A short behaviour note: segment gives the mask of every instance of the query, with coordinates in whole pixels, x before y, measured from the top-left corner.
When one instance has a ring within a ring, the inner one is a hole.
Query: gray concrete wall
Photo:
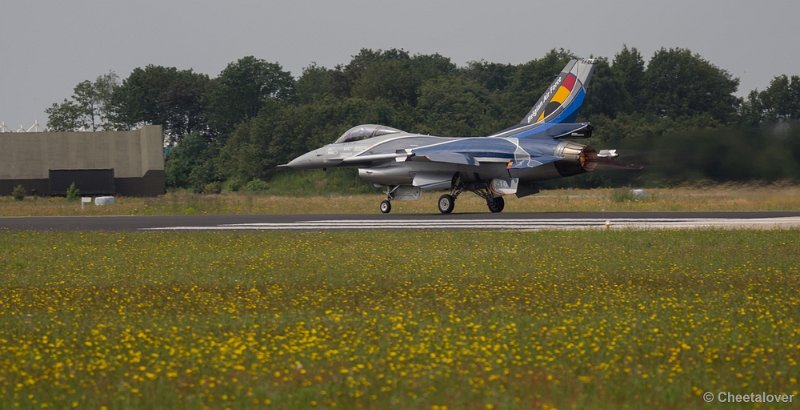
[[[115,181],[121,182],[119,193],[123,195],[161,195],[165,189],[164,163],[161,126],[146,126],[140,129],[132,131],[0,133],[0,195],[7,194],[14,185],[21,184],[31,191],[35,191],[45,195],[49,193],[41,187],[48,182],[49,170],[68,170],[113,169]]]
[[[114,169],[116,178],[142,177],[150,170],[164,170],[161,126],[146,126],[138,130],[130,131],[0,133],[0,179],[33,179],[48,178],[49,169]]]

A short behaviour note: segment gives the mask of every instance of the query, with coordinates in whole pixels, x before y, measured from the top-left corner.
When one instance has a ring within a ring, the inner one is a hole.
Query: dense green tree
[[[418,127],[415,131],[434,135],[455,136],[471,136],[488,135],[504,126],[497,123],[498,108],[492,99],[489,91],[477,82],[458,76],[450,76],[432,79],[425,82],[420,88],[420,95],[417,110],[420,122]]]
[[[282,101],[289,101],[293,97],[294,89],[294,80],[290,73],[282,69],[281,65],[256,58],[252,56],[248,56],[229,64],[211,84],[208,95],[209,108],[208,113],[210,125],[222,134],[226,134],[232,130],[234,126],[242,121],[253,118],[258,114],[265,102],[271,99]]]
[[[483,61],[473,61],[467,63],[466,67],[461,69],[461,73],[468,79],[478,83],[490,91],[495,92],[505,90],[511,82],[516,67],[509,64],[502,64]]]
[[[113,96],[121,84],[119,76],[114,71],[109,71],[108,73],[98,76],[93,84],[93,96],[97,104],[97,119],[99,124],[105,128],[113,128],[112,120],[114,113]]]
[[[373,65],[380,62],[393,61],[406,61],[410,60],[410,55],[405,51],[400,49],[380,50],[365,49],[360,50],[358,54],[352,56],[351,60],[346,66],[337,65],[334,76],[334,85],[335,95],[339,97],[347,97],[352,95],[352,89],[356,81]]]
[[[765,121],[788,120],[800,120],[800,77],[795,75],[790,77],[786,75],[782,75],[774,78],[767,89],[757,94],[762,105],[763,111],[763,118]]]
[[[85,126],[83,119],[84,115],[80,106],[73,100],[64,99],[62,103],[55,103],[44,111],[48,116],[47,126],[52,131],[73,131]]]
[[[700,56],[685,49],[661,49],[654,54],[645,72],[645,95],[647,112],[660,116],[681,117],[706,113],[723,122],[733,119],[736,112],[738,101],[734,94],[738,86],[738,79],[732,78],[730,74],[708,62]]]
[[[620,111],[627,112],[633,112],[640,111],[644,104],[644,90],[646,85],[644,76],[645,68],[645,63],[639,51],[635,48],[629,48],[624,45],[622,50],[616,54],[612,62],[611,69],[611,73],[619,85],[620,90],[617,105]],[[595,74],[595,78],[601,77],[599,74]]]
[[[754,90],[749,93],[747,98],[742,101],[739,112],[742,123],[752,125],[782,121],[795,121],[800,120],[800,76],[793,76],[781,75],[774,78],[766,90],[762,91]]]
[[[416,106],[419,87],[424,81],[446,75],[455,71],[456,67],[448,59],[438,54],[409,56],[405,51],[391,50],[377,53],[370,50],[363,50],[353,70],[358,73],[353,82],[350,95],[360,98],[369,99],[386,99],[397,105]]]
[[[303,73],[297,80],[295,84],[295,102],[299,104],[307,104],[319,99],[336,95],[335,86],[335,71],[324,67],[319,66],[313,62],[311,65],[303,69]]]
[[[367,99],[386,99],[397,105],[403,104],[415,107],[418,88],[426,80],[455,72],[457,68],[449,59],[439,54],[417,55],[412,56],[404,50],[399,49],[381,50],[362,49],[346,66],[337,66],[332,75],[334,96],[341,97],[352,96]]]
[[[436,53],[432,54],[419,54],[415,55],[411,58],[410,65],[417,81],[418,85],[427,80],[449,75],[456,73],[458,67],[448,58]]]
[[[370,65],[354,82],[351,93],[352,97],[375,100],[380,98],[386,99],[396,104],[405,104],[413,106],[416,102],[416,95],[418,83],[411,68],[410,60],[395,60],[393,61],[381,61]]]
[[[224,178],[229,181],[234,181],[237,185],[242,185],[259,176],[259,163],[261,154],[255,145],[251,135],[251,129],[255,120],[240,123],[229,136],[215,161],[219,170]]]
[[[220,149],[216,143],[209,143],[207,137],[199,133],[192,133],[183,137],[179,144],[171,151],[166,160],[165,164],[166,182],[168,187],[190,187],[200,193],[204,186],[210,182],[221,181],[223,176],[218,170],[215,159],[218,155]]]
[[[585,104],[580,113],[581,117],[586,118],[596,115],[603,115],[609,117],[614,117],[617,113],[627,111],[629,97],[626,93],[621,80],[616,76],[605,58],[599,58],[595,70],[589,83],[590,92],[588,92]]]
[[[96,92],[93,83],[87,80],[79,83],[74,89],[74,93],[73,98],[76,104],[80,109],[82,113],[82,121],[87,125],[85,127],[95,132],[100,124],[98,122],[98,117],[100,117],[100,105],[99,96]]]
[[[131,74],[113,94],[114,110],[114,120],[120,128],[131,128],[144,124],[162,125],[167,145],[179,142],[188,133],[197,132],[207,136],[206,104],[205,97],[210,80],[206,75],[195,73],[191,70],[179,70],[174,67],[149,65],[144,68],[135,68]]]
[[[100,128],[114,128],[109,126],[112,106],[111,98],[118,85],[118,77],[113,71],[99,77],[93,82],[86,80],[79,83],[74,87],[72,98],[66,99],[61,103],[55,103],[45,111],[48,115],[48,127],[53,130],[60,131],[70,131],[82,128],[94,131]]]
[[[208,122],[206,116],[206,93],[211,80],[206,75],[194,73],[190,70],[178,71],[177,75],[159,97],[158,104],[163,116],[164,126],[170,135],[178,137],[195,132],[203,134],[207,132]]]
[[[149,65],[143,68],[137,66],[113,95],[114,109],[114,120],[120,127],[131,128],[141,124],[151,124],[164,125],[165,121],[159,105],[163,91],[169,88],[178,75],[178,68]]]
[[[238,124],[226,142],[220,153],[218,160],[218,167],[226,178],[241,182],[245,182],[255,179],[267,179],[275,172],[277,165],[284,163],[303,152],[302,147],[309,136],[299,128],[292,129],[297,120],[291,106],[275,101],[269,101],[266,105],[254,119]]]
[[[765,118],[766,110],[757,90],[754,90],[749,93],[747,97],[741,101],[739,108],[739,120],[743,125],[752,126],[758,126]]]

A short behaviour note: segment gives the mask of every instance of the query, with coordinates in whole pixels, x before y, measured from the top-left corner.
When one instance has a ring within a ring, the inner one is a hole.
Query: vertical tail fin
[[[520,124],[525,125],[539,123],[555,123],[574,122],[578,111],[584,100],[586,93],[586,88],[591,78],[592,72],[597,61],[593,59],[584,59],[580,60],[571,60],[545,92],[531,110],[522,120]]]

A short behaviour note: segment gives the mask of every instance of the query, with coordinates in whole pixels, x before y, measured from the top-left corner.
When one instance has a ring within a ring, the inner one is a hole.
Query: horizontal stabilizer
[[[619,156],[615,149],[605,149],[598,152],[597,156],[601,158],[615,158]]]

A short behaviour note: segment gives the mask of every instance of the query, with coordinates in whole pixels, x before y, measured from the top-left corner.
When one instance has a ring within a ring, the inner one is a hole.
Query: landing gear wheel
[[[453,211],[455,203],[455,199],[452,195],[448,194],[444,194],[439,198],[438,203],[438,207],[440,212],[444,214],[449,214]]]
[[[492,213],[497,213],[501,212],[504,208],[504,198],[502,197],[490,197],[487,201],[487,205],[489,209]]]
[[[385,200],[380,203],[380,209],[381,213],[388,214],[391,210],[391,203],[389,200]]]

